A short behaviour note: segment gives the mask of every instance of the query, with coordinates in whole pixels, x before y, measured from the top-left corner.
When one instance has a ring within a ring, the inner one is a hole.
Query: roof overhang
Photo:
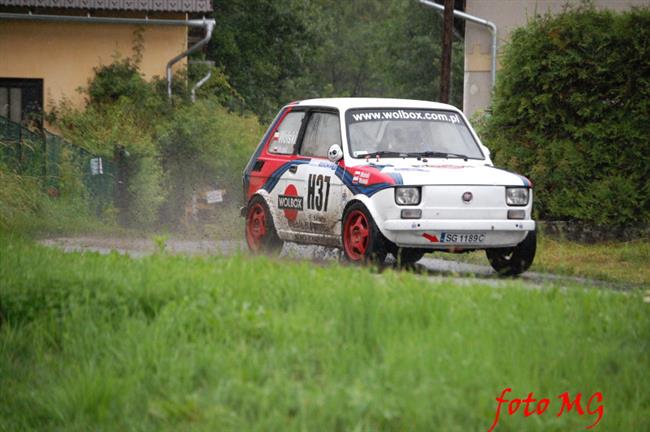
[[[212,6],[211,0],[0,0],[0,6],[27,8],[72,9],[91,11],[104,10],[115,11],[167,12],[199,13],[212,12]]]

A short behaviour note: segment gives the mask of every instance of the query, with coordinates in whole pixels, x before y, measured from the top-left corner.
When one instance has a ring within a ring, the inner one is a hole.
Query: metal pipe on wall
[[[188,56],[202,47],[210,41],[216,22],[214,19],[210,19],[206,20],[205,18],[202,20],[188,20],[191,21],[200,23],[201,27],[205,28],[206,33],[203,39],[202,39],[187,50],[170,60],[167,64],[167,85],[168,97],[171,102],[172,94],[172,66],[183,58]]]
[[[491,63],[491,75],[492,87],[494,87],[496,80],[496,70],[497,48],[497,26],[492,22],[479,17],[474,16],[458,10],[454,10],[454,16],[488,27],[491,33],[492,39],[492,45],[491,50],[492,54]],[[444,11],[444,6],[441,5],[428,0],[417,0],[422,4],[436,9],[440,11]]]
[[[168,97],[171,101],[172,93],[172,81],[173,77],[171,71],[172,66],[183,58],[194,52],[208,43],[217,22],[213,19],[175,20],[167,19],[129,18],[84,16],[56,15],[14,13],[8,13],[0,12],[0,19],[51,22],[67,22],[84,23],[107,24],[140,25],[174,26],[195,27],[203,27],[206,31],[206,36],[187,50],[175,57],[167,63],[167,81]]]
[[[191,101],[194,102],[196,101],[196,91],[201,87],[209,80],[212,75],[212,68],[216,62],[212,61],[206,61],[198,60],[194,61],[190,60],[188,64],[204,64],[209,66],[207,74],[197,82],[194,85],[191,90]]]

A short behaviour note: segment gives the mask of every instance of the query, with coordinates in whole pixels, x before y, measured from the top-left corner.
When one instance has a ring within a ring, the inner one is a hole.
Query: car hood
[[[532,186],[531,182],[523,176],[490,166],[483,165],[461,164],[446,162],[439,163],[430,162],[417,164],[401,164],[397,165],[374,163],[359,166],[351,167],[350,171],[371,171],[392,178],[396,184],[413,185],[485,185]]]

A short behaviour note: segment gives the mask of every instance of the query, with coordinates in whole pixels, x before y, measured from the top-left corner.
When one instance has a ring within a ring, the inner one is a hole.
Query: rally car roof
[[[458,109],[451,105],[434,102],[417,100],[385,98],[357,98],[352,97],[348,98],[324,98],[304,100],[294,103],[299,106],[313,106],[337,108],[343,111],[356,108],[404,108],[427,109],[443,109],[456,111]]]

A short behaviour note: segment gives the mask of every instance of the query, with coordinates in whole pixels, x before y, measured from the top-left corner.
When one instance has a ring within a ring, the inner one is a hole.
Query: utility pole
[[[440,84],[440,93],[439,100],[443,103],[449,103],[451,80],[451,68],[452,46],[453,28],[454,6],[454,0],[444,0],[443,27],[442,50]]]

